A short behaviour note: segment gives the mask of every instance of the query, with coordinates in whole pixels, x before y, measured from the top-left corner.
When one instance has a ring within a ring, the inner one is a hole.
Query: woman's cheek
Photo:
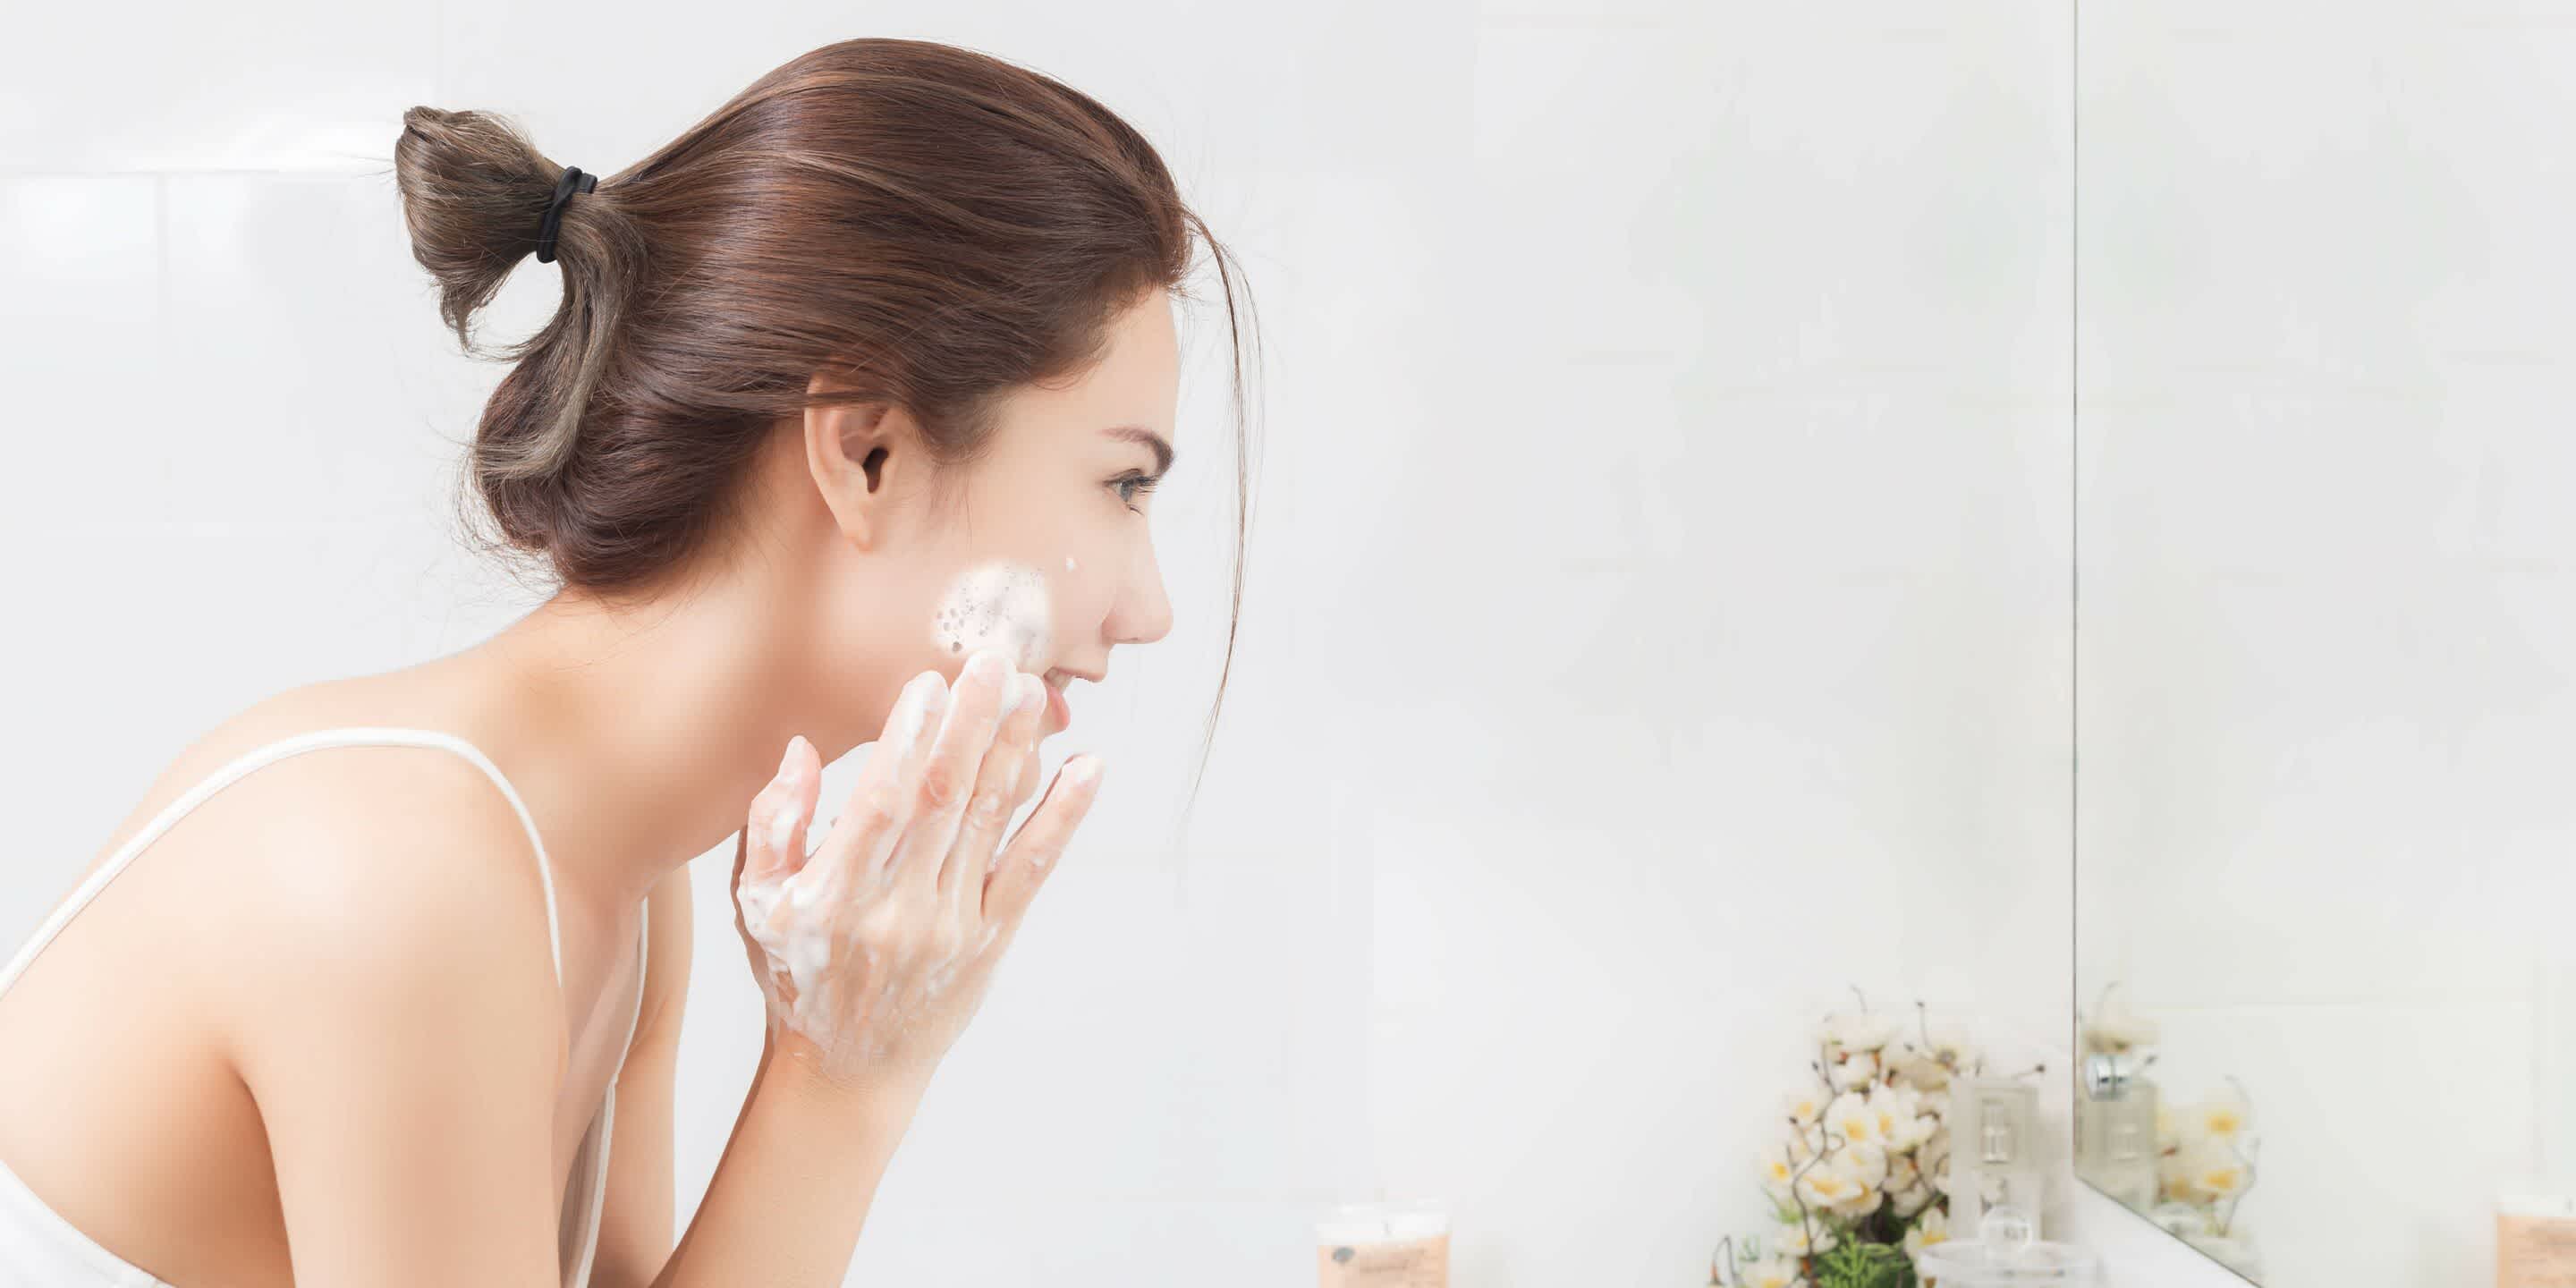
[[[961,657],[986,647],[1000,648],[1016,660],[1016,669],[1027,670],[1053,654],[1052,602],[1045,573],[1033,566],[1009,560],[995,560],[973,566],[959,575],[942,595],[932,625],[932,642],[944,654]],[[1068,555],[1067,566],[1076,564]]]

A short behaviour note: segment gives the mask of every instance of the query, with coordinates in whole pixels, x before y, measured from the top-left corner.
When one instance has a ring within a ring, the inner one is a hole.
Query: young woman
[[[400,670],[295,688],[232,716],[176,759],[0,977],[0,1281],[61,1285],[836,1285],[890,1151],[1100,784],[1098,758],[1078,755],[1039,793],[1036,743],[1067,726],[1066,682],[1103,679],[1114,648],[1161,638],[1171,622],[1144,510],[1171,461],[1179,372],[1173,310],[1195,235],[1226,261],[1145,141],[1094,100],[1027,70],[936,43],[861,39],[796,58],[634,168],[599,180],[547,160],[507,125],[474,113],[410,110],[394,162],[417,257],[440,281],[443,315],[470,349],[467,321],[528,253],[563,271],[561,312],[524,346],[483,413],[467,472],[505,547],[542,558],[559,592],[482,644]],[[712,1183],[674,1247],[671,1071],[692,952],[685,862],[736,831],[736,924],[770,1009],[763,1060]],[[819,843],[807,839],[823,763],[872,741],[853,795]]]

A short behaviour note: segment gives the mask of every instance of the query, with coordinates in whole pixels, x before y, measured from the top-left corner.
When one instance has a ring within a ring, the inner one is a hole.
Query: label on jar
[[[1444,1233],[1423,1238],[1358,1244],[1326,1244],[1319,1246],[1320,1288],[1448,1288],[1449,1237]]]

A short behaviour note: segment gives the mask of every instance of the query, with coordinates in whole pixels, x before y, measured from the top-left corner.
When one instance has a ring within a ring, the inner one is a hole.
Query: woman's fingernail
[[[1101,764],[1098,757],[1086,753],[1073,759],[1064,769],[1065,776],[1076,786],[1089,786],[1098,780]]]
[[[793,782],[801,769],[799,750],[804,741],[800,734],[791,738],[780,764],[777,777],[780,782]]]

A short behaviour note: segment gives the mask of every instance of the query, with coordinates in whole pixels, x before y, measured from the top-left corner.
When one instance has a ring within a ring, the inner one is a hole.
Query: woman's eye
[[[1131,474],[1112,481],[1111,486],[1119,491],[1120,499],[1132,509],[1136,508],[1133,503],[1136,493],[1150,492],[1160,483],[1160,477]]]

